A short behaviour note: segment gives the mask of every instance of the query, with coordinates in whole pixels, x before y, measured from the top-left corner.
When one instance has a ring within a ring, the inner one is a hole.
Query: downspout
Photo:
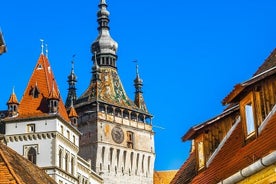
[[[261,170],[275,163],[276,161],[276,151],[273,151],[273,152],[266,156],[262,158],[250,165],[237,172],[231,176],[219,182],[218,184],[233,184],[243,180],[244,179],[255,174]]]

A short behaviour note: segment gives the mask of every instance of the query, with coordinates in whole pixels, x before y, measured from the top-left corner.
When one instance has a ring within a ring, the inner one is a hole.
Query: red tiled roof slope
[[[69,116],[70,117],[78,117],[78,115],[74,107],[72,107],[74,106],[70,107]]]
[[[166,171],[155,171],[154,174],[154,180],[153,184],[169,184],[171,180],[172,180],[175,175],[177,171],[178,170],[168,170]]]
[[[194,151],[190,153],[189,157],[186,161],[178,171],[175,176],[172,180],[170,184],[178,184],[189,183],[195,175],[196,173],[196,162],[195,153]]]
[[[19,104],[19,103],[16,96],[14,92],[13,92],[10,97],[7,103],[8,104]]]
[[[43,116],[47,116],[49,111],[48,104],[48,100],[47,102],[48,97],[52,97],[59,98],[58,114],[65,120],[68,122],[70,121],[65,107],[59,94],[57,94],[58,88],[54,76],[53,72],[51,68],[47,57],[41,54],[34,69],[31,77],[26,88],[22,98],[18,109],[19,115],[17,118],[26,118],[35,116],[38,117]]]
[[[270,55],[258,69],[253,76],[255,76],[264,72],[274,67],[276,67],[276,49],[274,49]]]
[[[13,150],[2,143],[0,141],[0,183],[3,184],[28,184],[32,183],[47,184],[56,184],[56,182],[41,169],[23,157]]]
[[[259,159],[267,155],[276,149],[276,141],[275,137],[276,125],[275,127],[276,119],[276,114],[274,114],[268,122],[265,128],[257,138],[251,142],[245,145],[243,144],[244,142],[242,126],[242,123],[239,124],[212,162],[207,169],[198,174],[192,181],[192,183],[206,183],[210,184],[214,183],[214,184],[232,175],[242,169],[248,166]]]

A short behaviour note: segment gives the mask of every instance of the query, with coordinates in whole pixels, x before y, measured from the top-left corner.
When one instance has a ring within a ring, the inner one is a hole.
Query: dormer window
[[[196,151],[197,155],[196,153],[197,161],[197,169],[200,170],[204,168],[205,166],[205,156],[204,147],[203,136],[204,135],[200,136],[195,140],[194,139],[195,143]]]
[[[254,138],[254,135],[256,135],[256,131],[257,125],[255,119],[254,112],[255,114],[255,109],[253,98],[254,93],[249,93],[245,98],[241,100],[240,105],[241,114],[243,125],[244,133],[246,141],[247,140],[250,138]]]
[[[51,99],[49,102],[49,109],[50,113],[57,113],[58,111],[58,100],[54,99]]]
[[[253,112],[253,108],[251,103],[249,103],[244,106],[245,110],[245,117],[246,125],[247,135],[249,135],[255,131],[254,120]]]

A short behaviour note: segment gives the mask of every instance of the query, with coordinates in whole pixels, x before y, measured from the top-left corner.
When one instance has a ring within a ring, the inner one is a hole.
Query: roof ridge
[[[18,184],[21,184],[22,183],[16,174],[7,160],[7,159],[4,154],[2,150],[0,148],[0,155],[4,161],[7,166],[7,167],[11,174],[14,178]],[[1,143],[3,145],[1,142],[0,145],[1,147]]]

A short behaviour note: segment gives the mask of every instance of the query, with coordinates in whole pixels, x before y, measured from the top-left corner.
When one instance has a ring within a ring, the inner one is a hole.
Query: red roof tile
[[[13,91],[7,103],[8,104],[19,104],[18,100],[17,99],[16,94],[13,92],[15,91]]]
[[[173,179],[170,184],[178,184],[189,183],[196,174],[196,160],[195,153],[193,150],[189,156],[189,157],[186,161],[178,171]]]
[[[78,117],[78,115],[74,107],[72,106],[70,107],[69,118],[74,117]]]
[[[8,184],[28,184],[32,183],[49,184],[55,184],[56,182],[41,169],[23,157],[13,150],[2,143],[0,141],[0,183],[3,184],[7,183]]]
[[[169,184],[175,175],[177,171],[178,170],[167,170],[165,171],[155,171],[154,174],[154,179],[153,184]]]
[[[48,104],[48,97],[54,97],[59,99],[58,113],[65,121],[70,122],[66,109],[62,100],[56,91],[59,91],[54,76],[53,72],[51,68],[47,57],[41,54],[34,69],[30,79],[24,93],[22,98],[18,109],[19,115],[17,118],[23,118],[37,116],[47,116],[49,111]]]
[[[276,120],[276,113],[274,113],[261,133],[256,139],[251,142],[247,144],[244,143],[243,131],[241,121],[236,128],[212,161],[207,169],[197,172],[194,168],[190,169],[190,165],[186,163],[194,159],[193,155],[190,155],[190,157],[177,174],[175,178],[172,183],[186,183],[186,180],[192,178],[191,183],[207,183],[209,184],[216,183],[227,178],[240,170],[248,166],[257,160],[264,157],[270,153],[275,149],[276,142],[275,135],[276,128],[275,124]],[[187,174],[188,170],[190,172]]]

